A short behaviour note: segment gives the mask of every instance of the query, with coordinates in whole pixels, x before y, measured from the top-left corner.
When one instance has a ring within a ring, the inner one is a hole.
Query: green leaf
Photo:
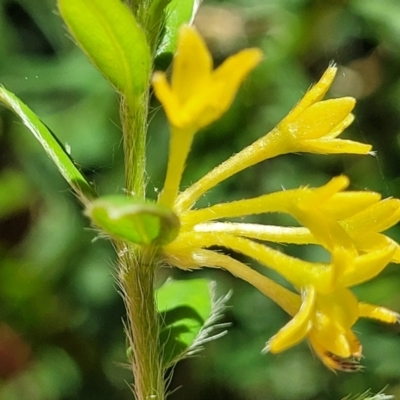
[[[171,242],[177,235],[179,231],[180,223],[178,218],[173,211],[162,205],[121,195],[111,195],[99,198],[88,204],[86,208],[85,213],[92,221],[97,226],[113,237],[119,239],[142,245],[155,244],[161,245]]]
[[[148,88],[151,60],[150,52],[145,35],[128,6],[119,0],[58,0],[60,12],[69,29],[78,43],[93,63],[118,91],[128,97],[141,95]]]
[[[204,279],[195,279],[178,281],[169,280],[160,288],[157,291],[156,297],[158,310],[160,314],[162,322],[162,329],[160,335],[160,342],[162,346],[163,354],[163,359],[165,367],[170,367],[186,355],[190,355],[199,351],[204,343],[219,337],[227,332],[222,332],[216,335],[211,335],[215,329],[225,326],[221,324],[214,325],[220,319],[225,306],[225,302],[229,299],[230,294],[218,300],[214,298],[213,284]]]
[[[160,36],[160,30],[163,26],[164,15],[164,11],[167,6],[172,0],[153,0],[148,11],[149,17],[147,25],[148,27],[148,36],[153,48],[153,46],[158,40]]]
[[[155,62],[157,66],[163,69],[166,69],[170,63],[177,46],[178,37],[180,28],[185,24],[191,24],[199,7],[202,0],[171,0],[167,7],[165,7],[164,12],[165,15],[164,30],[161,40],[156,52],[156,58]]]
[[[6,90],[4,87],[0,86],[0,102],[16,114],[39,142],[47,154],[54,163],[62,175],[77,194],[87,199],[92,199],[97,196],[90,184],[86,180],[63,147],[55,136],[40,120],[33,111],[12,93]]]

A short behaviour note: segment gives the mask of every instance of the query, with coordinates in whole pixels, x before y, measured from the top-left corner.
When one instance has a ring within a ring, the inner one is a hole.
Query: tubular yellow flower
[[[292,152],[369,154],[372,146],[336,138],[354,120],[351,113],[356,101],[349,97],[327,100],[323,100],[336,74],[336,67],[330,66],[319,81],[272,131],[218,166],[179,195],[179,186],[187,157],[195,132],[221,116],[231,103],[241,81],[260,60],[260,51],[252,49],[245,50],[230,58],[213,72],[211,57],[202,40],[193,29],[185,27],[182,31],[173,65],[171,86],[163,73],[155,73],[153,81],[155,93],[163,105],[171,126],[170,153],[165,184],[158,201],[174,209],[180,221],[180,231],[177,237],[161,249],[165,263],[186,270],[202,268],[221,268],[252,285],[279,305],[293,318],[267,342],[264,351],[281,352],[306,339],[327,368],[349,371],[358,370],[363,347],[351,329],[359,318],[370,318],[393,324],[399,320],[398,314],[385,308],[358,301],[349,288],[371,279],[381,272],[390,261],[400,263],[400,245],[382,233],[400,220],[400,200],[394,199],[381,200],[379,193],[346,191],[350,180],[345,176],[338,176],[318,188],[303,187],[266,194],[259,197],[216,204],[200,209],[191,209],[198,198],[214,186],[238,172],[265,159]],[[320,245],[330,254],[330,262],[311,262],[288,255],[268,245],[266,242]],[[277,272],[293,286],[293,291],[285,288],[248,266],[221,252],[209,249],[216,246],[238,252]],[[293,217],[300,226],[278,226],[229,221],[230,218],[242,218],[250,214],[286,213]]]
[[[281,352],[307,338],[316,354],[329,369],[352,372],[360,369],[359,361],[362,355],[362,348],[359,341],[351,329],[359,317],[371,318],[392,324],[399,320],[399,314],[384,308],[364,303],[359,303],[353,294],[348,289],[340,289],[328,295],[317,294],[311,285],[303,291],[303,304],[292,320],[267,342],[263,351],[275,353]]]
[[[318,356],[325,362],[324,355],[331,354],[335,355],[339,359],[347,359],[351,357],[357,358],[361,357],[361,347],[359,342],[351,330],[351,328],[358,318],[358,303],[354,295],[348,290],[341,290],[329,295],[322,296],[317,294],[314,288],[310,286],[303,291],[303,303],[299,311],[289,323],[267,342],[264,352],[270,351],[274,353],[280,352],[308,337]]]
[[[301,342],[309,333],[313,327],[311,315],[315,312],[315,302],[316,292],[313,286],[309,286],[304,289],[302,297],[303,297],[303,302],[297,313],[290,322],[280,329],[278,333],[270,339],[263,350],[265,352],[279,353]]]
[[[336,138],[353,122],[354,118],[351,112],[355,105],[355,99],[348,97],[321,101],[333,82],[337,71],[335,67],[331,66],[326,71],[317,85],[312,88],[295,107],[288,116],[281,121],[277,128],[275,135],[285,135],[286,141],[281,145],[286,147],[285,152],[307,152],[325,154],[341,153],[368,154],[371,150],[371,146],[351,141]]]
[[[230,57],[219,67],[215,71],[213,68],[211,55],[201,37],[193,28],[186,26],[181,29],[179,37],[177,52],[173,61],[171,84],[170,85],[164,72],[155,72],[153,76],[153,85],[156,96],[162,104],[171,126],[171,134],[170,153],[165,184],[159,200],[162,204],[172,207],[179,190],[179,185],[186,161],[194,136],[198,130],[208,125],[221,117],[225,113],[232,103],[241,83],[253,68],[261,61],[262,55],[261,51],[257,49],[246,49]]]
[[[191,208],[198,198],[210,189],[238,172],[262,161],[284,154],[294,152],[306,152],[328,154],[348,153],[357,154],[370,154],[372,146],[348,140],[336,139],[353,120],[351,112],[355,104],[355,100],[348,97],[323,101],[322,99],[331,86],[337,71],[334,66],[330,66],[317,84],[310,89],[288,115],[270,132],[256,141],[215,168],[179,195],[175,208],[183,211]]]

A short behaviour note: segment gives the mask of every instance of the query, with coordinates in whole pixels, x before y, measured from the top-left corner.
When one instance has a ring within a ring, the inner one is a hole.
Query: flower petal
[[[324,202],[321,208],[336,220],[342,220],[348,218],[374,204],[381,200],[381,196],[379,193],[367,191],[347,191],[345,192],[339,192],[334,194]]]
[[[355,99],[348,97],[333,99],[317,102],[309,107],[294,120],[290,122],[284,120],[279,124],[278,128],[285,132],[285,134],[293,138],[292,140],[298,140],[322,138],[335,129],[336,133],[337,128],[347,117],[355,105]]]
[[[381,232],[391,227],[400,221],[400,199],[388,198],[373,204],[369,207],[341,222],[341,223],[349,233],[355,235],[358,233],[364,234],[368,232]]]
[[[260,50],[256,49],[246,49],[230,57],[217,69],[212,73],[211,78],[207,85],[199,88],[197,96],[193,95],[187,107],[187,113],[193,115],[193,119],[196,120],[199,127],[203,127],[208,125],[213,122],[225,113],[232,103],[240,85],[249,73],[262,59],[262,54]]]
[[[322,99],[328,91],[334,79],[337,72],[337,68],[332,65],[325,71],[323,75],[317,83],[309,90],[307,92],[296,106],[292,110],[289,114],[285,119],[289,122],[290,120],[294,119],[308,107]]]
[[[328,133],[330,134],[325,135],[326,138],[330,138],[331,139],[335,138],[341,134],[347,127],[351,125],[354,120],[354,115],[350,113],[347,117],[346,117],[333,129]]]
[[[360,317],[369,318],[377,320],[388,323],[396,323],[400,322],[400,314],[386,308],[366,303],[360,301],[359,306],[359,311]]]
[[[300,148],[296,151],[320,154],[356,154],[365,155],[370,153],[372,149],[371,145],[361,143],[349,140],[339,139],[331,139],[327,138],[325,139],[321,139],[305,140],[301,142],[301,150]]]
[[[358,340],[351,330],[352,325],[357,321],[358,315],[358,303],[356,298],[348,289],[341,289],[327,295],[318,295],[316,299],[316,312],[313,324],[313,333],[318,343],[331,353],[343,358],[347,358],[351,356],[357,355],[360,350],[360,345]]]
[[[304,193],[303,196],[299,193],[298,199],[294,198],[293,205],[289,208],[288,212],[294,216],[302,225],[308,228],[317,240],[327,249],[332,251],[338,246],[349,249],[353,247],[351,239],[345,230],[328,214],[323,209],[323,205],[325,201],[329,199],[335,194],[345,189],[349,183],[349,179],[344,176],[339,176],[330,180],[327,184],[315,189],[309,190],[309,193]]]
[[[322,345],[318,341],[312,333],[309,336],[310,345],[316,354],[324,364],[325,366],[334,371],[338,370],[346,372],[356,372],[362,369],[362,367],[358,361],[360,357],[353,357],[343,358],[331,353]],[[360,345],[358,352],[361,355],[361,347]]]
[[[333,293],[323,295],[319,293],[316,300],[317,306],[317,313],[321,316],[321,320],[323,324],[327,323],[336,325],[341,327],[341,329],[345,331],[351,328],[358,318],[358,304],[357,299],[353,293],[347,288],[335,290]],[[324,325],[324,327],[328,327],[328,325]]]
[[[391,258],[390,262],[396,263],[400,263],[400,245],[390,238],[380,233],[371,232],[364,235],[360,234],[354,237],[354,241],[356,248],[360,251],[364,253],[368,253],[378,251],[390,245],[392,245],[395,249],[395,251]]]
[[[315,288],[310,286],[303,291],[303,302],[298,312],[288,324],[287,324],[274,336],[267,342],[263,352],[279,353],[297,344],[303,340],[312,328],[312,312],[313,314],[316,295]]]
[[[219,93],[215,93],[216,96],[211,99],[214,108],[219,110],[220,115],[228,109],[234,98],[240,85],[249,73],[251,71],[259,64],[263,57],[262,52],[258,49],[253,48],[251,49],[245,49],[230,57],[218,68],[214,72],[212,77],[213,85],[220,86]]]
[[[351,269],[347,269],[338,280],[339,284],[345,287],[354,286],[367,281],[379,274],[387,265],[390,261],[396,250],[396,247],[390,243],[388,246],[367,254],[355,258],[354,263]]]
[[[170,123],[175,126],[180,126],[182,125],[180,112],[181,108],[177,96],[171,89],[166,77],[165,73],[161,72],[154,72],[152,79],[152,83],[156,96],[163,106],[165,112]]]
[[[201,37],[193,27],[183,26],[180,31],[176,55],[173,60],[172,71],[171,86],[173,91],[177,96],[181,105],[183,105],[191,98],[196,95],[205,88],[209,87],[213,65],[211,55]]]

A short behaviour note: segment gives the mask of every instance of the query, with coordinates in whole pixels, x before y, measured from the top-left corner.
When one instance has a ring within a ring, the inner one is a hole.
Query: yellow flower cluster
[[[205,192],[236,173],[263,160],[292,152],[369,154],[372,146],[337,138],[353,120],[351,112],[355,104],[354,98],[323,99],[335,76],[336,67],[330,66],[317,84],[309,90],[293,109],[272,131],[215,168],[190,187],[179,194],[181,178],[193,138],[198,130],[219,118],[231,104],[240,84],[246,76],[262,59],[258,49],[247,49],[229,58],[218,69],[213,70],[211,57],[203,41],[194,29],[185,26],[181,31],[178,48],[173,64],[172,80],[170,85],[164,73],[158,72],[154,75],[153,84],[156,95],[162,103],[171,126],[170,153],[165,184],[158,201],[174,209],[180,219],[181,227],[176,239],[162,248],[164,259],[170,265],[189,270],[202,267],[221,268],[248,282],[274,301],[294,318],[266,343],[265,351],[279,353],[307,338],[320,359],[328,368],[349,371],[358,370],[363,348],[351,328],[360,317],[371,318],[392,324],[399,320],[398,314],[385,308],[358,301],[349,288],[371,279],[381,272],[389,262],[400,263],[400,246],[381,232],[400,221],[400,199],[382,199],[378,193],[345,191],[350,182],[346,176],[336,177],[321,187],[315,188],[305,187],[272,193],[249,199],[217,204],[200,209],[194,209],[193,205]],[[265,242],[319,245],[330,253],[331,263],[308,262],[285,254],[269,246]],[[294,290],[289,290],[228,255],[210,249],[214,245],[239,252],[276,271],[292,284]],[[287,213],[296,219],[301,227],[288,227],[232,222],[226,219],[264,213]]]

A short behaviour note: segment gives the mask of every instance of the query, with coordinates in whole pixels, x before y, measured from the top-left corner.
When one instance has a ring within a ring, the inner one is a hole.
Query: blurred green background
[[[343,136],[373,144],[376,157],[291,155],[264,162],[229,180],[204,197],[203,204],[254,196],[271,191],[311,184],[323,184],[332,176],[343,173],[351,177],[353,189],[379,191],[385,196],[400,196],[400,3],[396,0],[251,0],[205,1],[195,21],[213,53],[216,64],[243,47],[258,46],[265,52],[265,60],[245,83],[231,109],[223,118],[197,137],[188,164],[183,184],[188,185],[214,166],[270,130],[291,108],[311,84],[317,80],[333,59],[340,68],[331,96],[351,95],[357,98],[356,120]],[[131,399],[129,371],[125,367],[124,310],[113,275],[114,254],[109,242],[97,238],[82,213],[81,206],[35,140],[6,109],[0,109],[0,400]],[[297,400],[338,399],[370,389],[376,392],[387,386],[385,393],[400,396],[400,328],[367,321],[358,322],[355,329],[364,346],[364,372],[355,374],[331,373],[312,355],[306,343],[279,355],[260,355],[264,342],[289,320],[283,311],[252,288],[225,273],[204,271],[188,274],[165,269],[160,272],[160,280],[173,273],[177,278],[206,276],[217,281],[220,294],[234,289],[225,320],[232,323],[228,336],[207,345],[203,354],[178,364],[171,385],[171,400],[229,399],[234,400]],[[119,126],[117,97],[72,41],[57,13],[55,0],[0,0],[0,82],[23,99],[58,136],[89,178],[103,194],[123,192],[121,131]],[[148,195],[154,199],[162,184],[167,157],[168,135],[163,114],[155,100],[152,106],[148,156]],[[400,274],[397,265],[391,265],[376,279],[355,289],[359,298],[400,311]],[[317,255],[308,248],[287,248],[289,252],[311,259]],[[396,227],[389,234],[400,241],[400,231]],[[279,224],[279,219],[269,216],[266,221]]]

